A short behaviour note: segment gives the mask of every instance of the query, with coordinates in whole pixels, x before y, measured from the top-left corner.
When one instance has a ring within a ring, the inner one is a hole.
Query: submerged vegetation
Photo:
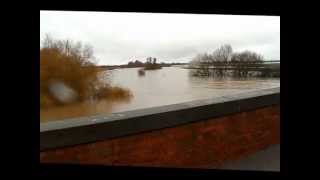
[[[145,76],[145,70],[143,69],[139,69],[138,71],[138,75],[141,76]]]
[[[156,58],[148,57],[147,59],[147,63],[146,61],[144,69],[147,70],[152,70],[161,69],[162,67],[159,63],[158,65],[156,61],[158,60]]]
[[[100,71],[102,70],[95,65],[96,60],[93,54],[93,50],[92,46],[86,44],[84,45],[80,42],[75,42],[68,40],[56,40],[47,35],[46,36],[40,45],[40,108],[45,108],[89,100],[102,99],[117,99],[130,98],[132,95],[128,89],[117,87],[113,87],[99,78]]]
[[[217,49],[211,54],[203,53],[205,54],[198,54],[190,63],[190,68],[195,70],[191,71],[193,76],[201,76],[220,77],[218,78],[227,77],[245,78],[248,77],[280,77],[280,70],[273,71],[273,69],[267,68],[264,65],[264,60],[261,55],[251,51],[233,52],[231,45],[224,45]]]

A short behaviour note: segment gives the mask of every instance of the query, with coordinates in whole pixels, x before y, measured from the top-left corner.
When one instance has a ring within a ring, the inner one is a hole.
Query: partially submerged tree
[[[234,62],[246,62],[250,63],[250,62],[254,63],[258,63],[263,61],[263,56],[258,54],[257,53],[246,50],[247,51],[245,51],[238,53],[233,53],[232,56],[231,61]]]
[[[235,77],[247,77],[249,72],[249,68],[257,68],[263,62],[263,58],[262,55],[257,54],[257,53],[246,50],[246,51],[241,52],[239,53],[235,53],[232,55],[231,62],[235,64],[235,67],[238,68],[234,70],[233,73]]]
[[[207,53],[197,55],[191,62],[191,66],[195,66],[199,68],[193,75],[222,77],[224,76],[231,75],[235,77],[248,77],[248,67],[257,66],[263,62],[263,57],[255,52],[249,51],[244,51],[239,53],[237,52],[233,52],[231,45],[226,44],[216,49],[213,53],[208,55]],[[228,70],[228,68],[231,64],[235,66],[235,70]]]
[[[159,63],[158,65],[156,61],[158,60],[156,58],[148,57],[145,64],[144,70],[152,70],[161,69],[162,67]]]
[[[223,62],[230,61],[231,59],[232,53],[232,49],[231,45],[225,44],[227,45],[224,45],[220,47],[216,50],[213,52],[212,56],[213,62]]]

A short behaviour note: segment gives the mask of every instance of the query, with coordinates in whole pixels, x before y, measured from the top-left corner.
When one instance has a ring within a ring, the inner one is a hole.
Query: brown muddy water
[[[53,108],[46,110],[40,110],[40,121],[43,122],[51,120],[58,120],[83,116],[90,116],[100,114],[106,114],[151,107],[180,103],[189,101],[209,98],[222,96],[230,94],[235,94],[243,92],[275,87],[280,87],[280,78],[253,78],[241,80],[231,79],[218,79],[198,77],[193,77],[189,75],[191,70],[178,67],[165,67],[160,70],[145,71],[145,75],[141,76],[138,72],[139,68],[133,68],[115,69],[101,73],[101,77],[111,84],[130,89],[133,95],[133,97],[129,100],[125,100],[112,102],[104,100],[96,102],[85,102],[61,107]]]

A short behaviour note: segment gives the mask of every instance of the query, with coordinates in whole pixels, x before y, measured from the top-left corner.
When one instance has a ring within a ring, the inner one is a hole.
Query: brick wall
[[[271,106],[253,111],[244,112],[222,117],[200,121],[184,125],[128,136],[91,143],[45,151],[40,153],[40,162],[57,163],[98,164],[111,165],[150,166],[173,167],[213,168],[227,161],[235,160],[267,147],[267,146],[280,143],[280,110],[279,106]]]

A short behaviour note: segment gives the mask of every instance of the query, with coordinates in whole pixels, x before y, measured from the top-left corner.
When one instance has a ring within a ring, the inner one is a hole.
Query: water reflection
[[[267,79],[258,78],[244,79],[235,79],[227,78],[217,79],[211,78],[193,77],[189,75],[190,70],[177,67],[166,67],[158,70],[146,71],[144,76],[140,76],[138,72],[139,68],[115,69],[101,74],[101,78],[109,82],[113,85],[119,86],[130,89],[133,95],[132,100],[112,102],[108,101],[88,102],[72,105],[64,107],[54,108],[45,111],[41,109],[40,116],[40,120],[44,121],[82,116],[101,114],[105,114],[143,108],[165,105],[178,103],[213,97],[217,97],[229,94],[240,93],[246,91],[250,91],[258,89],[262,89],[280,86],[280,79],[269,78]]]

